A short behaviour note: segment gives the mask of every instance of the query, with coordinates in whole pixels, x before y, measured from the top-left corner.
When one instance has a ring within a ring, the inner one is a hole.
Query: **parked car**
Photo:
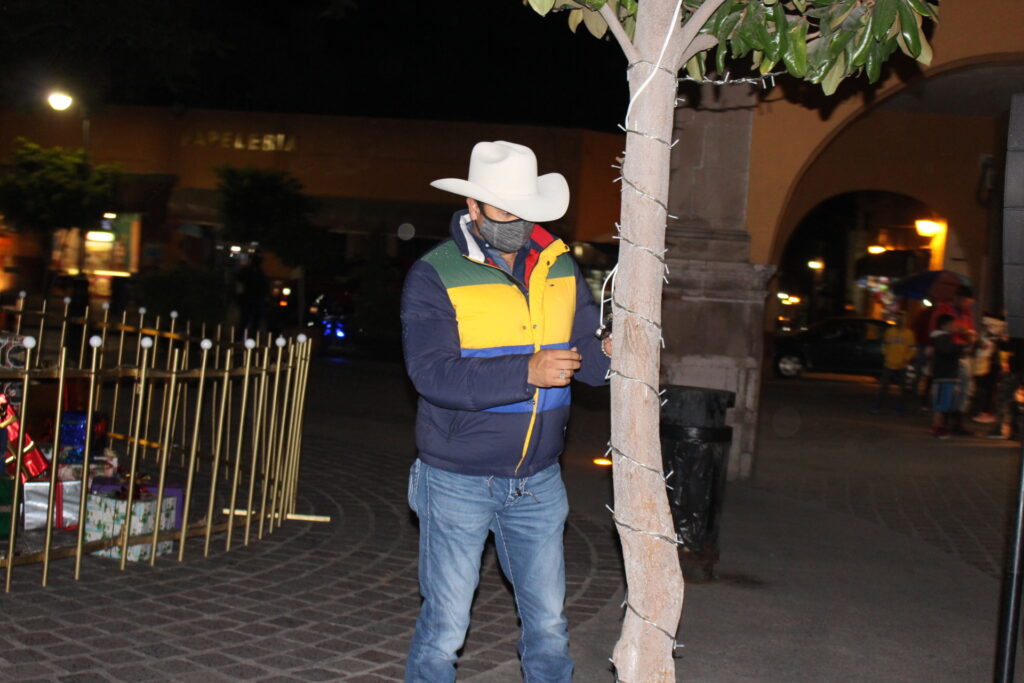
[[[794,334],[780,336],[775,339],[774,364],[777,375],[788,378],[797,377],[805,371],[873,375],[880,375],[884,366],[882,338],[890,322],[868,318],[831,318],[820,322],[805,330]]]

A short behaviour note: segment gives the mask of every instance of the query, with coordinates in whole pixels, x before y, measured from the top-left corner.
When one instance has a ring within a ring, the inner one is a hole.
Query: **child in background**
[[[905,326],[904,312],[897,311],[892,314],[893,325],[888,327],[883,336],[884,369],[880,379],[880,387],[876,400],[868,412],[877,413],[882,411],[891,384],[896,384],[899,391],[896,411],[898,415],[904,415],[907,394],[910,390],[906,381],[906,369],[916,355],[915,334]]]
[[[936,319],[936,329],[929,335],[932,349],[932,376],[933,380],[932,395],[934,417],[931,433],[935,438],[946,439],[950,438],[949,415],[957,411],[961,402],[959,377],[961,353],[965,345],[962,341],[955,340],[952,331],[955,316],[943,314]]]

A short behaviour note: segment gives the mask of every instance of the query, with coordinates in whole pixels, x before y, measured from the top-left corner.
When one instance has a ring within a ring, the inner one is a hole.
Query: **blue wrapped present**
[[[77,411],[68,411],[63,414],[61,424],[60,442],[61,446],[80,447],[85,446],[87,419],[86,413]]]

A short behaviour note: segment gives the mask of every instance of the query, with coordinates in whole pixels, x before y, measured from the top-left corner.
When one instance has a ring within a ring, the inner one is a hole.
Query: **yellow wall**
[[[853,122],[811,163],[792,195],[783,215],[771,259],[777,262],[792,231],[806,214],[823,200],[842,193],[866,190],[880,190],[906,194],[928,205],[937,217],[946,219],[970,263],[979,264],[986,246],[988,210],[975,200],[980,175],[979,154],[994,154],[997,141],[997,122],[990,118],[934,115],[876,111]]]
[[[573,194],[568,216],[560,224],[575,238],[610,235],[618,215],[618,189],[610,183],[617,174],[611,166],[623,145],[623,136],[568,129],[505,125],[202,110],[174,114],[169,109],[141,107],[110,107],[93,115],[91,123],[91,148],[98,163],[117,162],[128,172],[174,174],[179,177],[178,188],[214,189],[217,181],[211,169],[220,164],[282,169],[301,179],[307,193],[317,196],[460,205],[462,199],[429,187],[430,181],[443,177],[466,177],[471,148],[476,141],[503,139],[531,146],[537,154],[540,173],[556,171],[566,176]],[[42,109],[34,114],[0,113],[0,153],[6,154],[19,134],[43,145],[80,146],[80,122],[72,112],[58,113]]]
[[[838,104],[830,116],[823,121],[819,112],[784,100],[768,102],[759,106],[755,114],[752,138],[748,215],[748,229],[751,235],[751,260],[758,263],[776,263],[784,242],[783,229],[792,230],[792,225],[784,225],[798,212],[786,209],[793,200],[814,204],[828,197],[810,198],[806,190],[797,195],[798,186],[817,159],[837,135],[864,113],[865,107],[862,97],[853,97]],[[933,37],[934,60],[932,66],[923,71],[929,75],[972,63],[1024,58],[1024,4],[1018,0],[960,0],[941,4],[941,21]],[[883,84],[875,98],[879,101],[903,88],[903,84],[894,76]],[[867,155],[867,150],[856,149],[852,156]],[[892,191],[902,191],[893,187],[884,187]]]

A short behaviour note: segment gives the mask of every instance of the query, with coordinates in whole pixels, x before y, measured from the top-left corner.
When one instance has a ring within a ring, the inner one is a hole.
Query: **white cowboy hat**
[[[476,143],[472,151],[468,179],[446,178],[433,181],[430,186],[449,192],[481,201],[526,220],[537,222],[553,221],[563,216],[567,210],[569,199],[568,183],[560,173],[551,173],[538,177],[536,156],[531,149],[523,145],[502,141]]]

